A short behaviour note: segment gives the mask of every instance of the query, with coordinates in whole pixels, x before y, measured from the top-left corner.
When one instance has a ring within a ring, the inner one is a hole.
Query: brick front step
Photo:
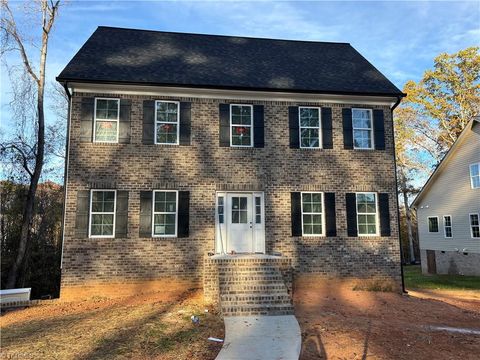
[[[249,304],[275,302],[288,302],[290,305],[290,298],[287,294],[283,293],[271,294],[263,294],[259,293],[257,294],[241,294],[235,295],[237,294],[222,295],[221,297],[222,305],[225,305],[227,303],[247,303]]]
[[[259,315],[289,315],[293,314],[293,306],[289,305],[279,304],[259,304],[255,305],[229,306],[222,306],[222,313],[226,316],[236,316]]]

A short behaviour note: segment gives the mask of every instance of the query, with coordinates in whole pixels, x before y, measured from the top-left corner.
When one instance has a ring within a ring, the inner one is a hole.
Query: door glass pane
[[[232,223],[248,223],[247,197],[232,197]]]

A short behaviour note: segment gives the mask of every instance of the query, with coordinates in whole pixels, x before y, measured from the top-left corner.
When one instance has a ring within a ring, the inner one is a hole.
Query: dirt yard
[[[110,295],[120,291],[120,286],[117,291],[103,292],[104,297],[87,297],[81,300],[71,300],[77,296],[70,294],[69,301],[54,302],[4,314],[1,318],[1,359],[191,359],[214,359],[222,345],[207,340],[209,336],[224,338],[223,319],[211,309],[206,314],[202,290],[177,287],[166,290],[149,290],[137,295],[117,296]],[[200,319],[199,325],[194,325],[190,318],[192,314],[198,315]]]
[[[480,293],[476,291],[417,290],[405,295],[382,292],[352,291],[352,283],[340,283],[316,278],[302,278],[296,285],[294,294],[295,302],[295,313],[301,326],[303,343],[301,359],[436,359],[480,359],[480,334],[469,334],[435,329],[435,327],[448,327],[474,329],[480,332]]]

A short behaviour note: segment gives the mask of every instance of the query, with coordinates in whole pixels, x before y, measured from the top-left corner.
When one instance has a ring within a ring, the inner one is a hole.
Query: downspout
[[[396,193],[397,213],[397,225],[399,240],[399,245],[401,265],[401,273],[402,293],[408,294],[405,288],[404,276],[403,261],[404,261],[403,256],[402,246],[400,232],[400,214],[398,196],[398,189],[397,170],[397,166],[395,146],[395,136],[394,135],[393,147],[394,162],[395,178],[395,184],[396,188],[395,195]],[[402,96],[397,96],[397,100],[391,108],[391,114],[392,128],[393,136],[394,134],[394,129],[393,112],[398,105],[400,104],[401,100],[404,95]]]
[[[69,90],[67,82],[63,82],[63,86],[68,99],[68,105],[67,124],[66,135],[65,154],[64,177],[64,198],[62,218],[62,232],[61,230],[62,238],[61,252],[60,273],[60,289],[59,294],[61,291],[61,281],[63,265],[64,238],[65,230],[66,214],[67,192],[67,177],[69,158],[69,153],[70,131],[71,114],[72,104],[72,95]]]

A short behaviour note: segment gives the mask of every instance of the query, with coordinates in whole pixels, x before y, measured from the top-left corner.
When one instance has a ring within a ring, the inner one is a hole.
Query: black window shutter
[[[154,116],[155,108],[155,101],[151,100],[145,100],[143,103],[143,129],[142,144],[154,144],[154,136],[155,132],[154,128],[155,124],[155,114]]]
[[[378,204],[379,206],[380,224],[380,235],[383,236],[391,236],[390,223],[389,201],[389,197],[388,193],[381,193],[377,195],[379,196]]]
[[[254,135],[254,147],[261,148],[265,147],[264,146],[264,109],[263,105],[254,105],[253,108]]]
[[[120,105],[119,128],[119,143],[130,143],[131,129],[131,99],[120,99]]]
[[[353,237],[354,237],[358,236],[357,223],[356,199],[356,194],[354,193],[346,193],[346,204],[347,226],[347,232],[348,236]]]
[[[93,134],[94,112],[94,104],[95,100],[92,96],[88,98],[82,98],[81,107],[80,130],[80,142],[93,142]]]
[[[333,147],[332,121],[332,109],[327,107],[322,107],[321,110],[321,114],[322,136],[322,148],[327,149],[332,149]]]
[[[152,237],[152,199],[153,191],[140,191],[140,219],[139,236],[144,238],[147,237]]]
[[[289,109],[289,126],[290,144],[290,148],[298,148],[300,147],[299,136],[299,108],[296,106],[290,106]]]
[[[219,141],[219,147],[230,147],[230,104],[219,104],[219,118],[220,122]]]
[[[301,193],[299,192],[291,192],[291,218],[292,236],[302,236],[302,225],[301,200]]]
[[[185,146],[191,145],[191,102],[180,102],[180,121],[179,144]]]
[[[189,236],[189,208],[190,196],[189,191],[178,191],[178,209],[177,232],[177,237],[184,238]]]
[[[374,137],[375,149],[378,150],[385,150],[385,142],[384,119],[384,114],[383,110],[378,109],[374,109],[376,110],[373,110],[373,117]]]
[[[326,234],[326,236],[337,236],[336,223],[336,212],[335,197],[335,193],[324,193],[325,211]]]
[[[352,113],[351,108],[343,108],[342,111],[343,132],[344,142],[344,149],[353,149],[353,136],[352,117]]]
[[[76,237],[80,238],[84,238],[88,237],[89,216],[90,204],[90,190],[79,190],[77,193],[77,205],[76,212],[75,233]]]
[[[127,238],[128,224],[128,191],[117,191],[116,206],[115,232],[115,238]]]

